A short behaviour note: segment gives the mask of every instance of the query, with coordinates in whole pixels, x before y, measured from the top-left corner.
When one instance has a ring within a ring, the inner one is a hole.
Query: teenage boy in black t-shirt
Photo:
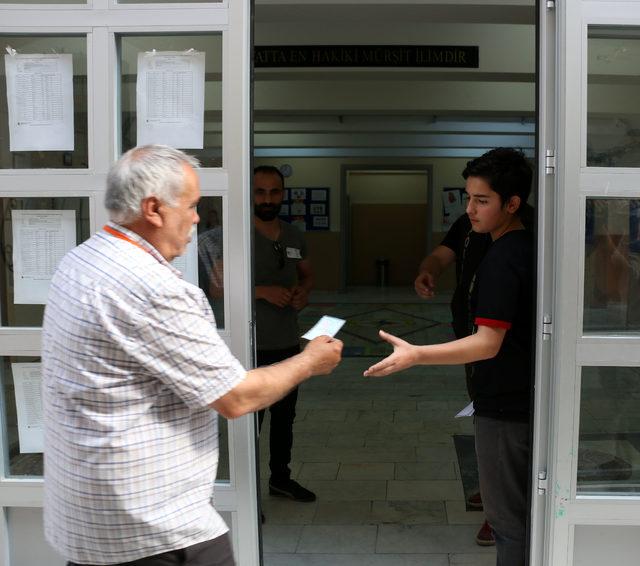
[[[463,173],[469,198],[467,211],[473,230],[481,234],[489,233],[493,242],[471,282],[470,310],[474,323],[474,334],[445,344],[416,346],[382,331],[379,335],[395,347],[392,354],[366,371],[364,376],[383,376],[420,364],[427,365],[473,363],[472,382],[474,396],[476,449],[482,498],[485,514],[495,533],[498,566],[520,566],[526,564],[527,494],[529,459],[529,417],[533,360],[532,343],[533,319],[533,240],[520,219],[520,208],[526,203],[531,187],[532,172],[522,153],[508,148],[497,148],[468,163]]]
[[[456,284],[451,301],[452,327],[456,338],[463,338],[473,333],[473,325],[469,315],[469,290],[475,274],[491,243],[490,234],[481,234],[473,231],[468,215],[464,213],[454,221],[441,242],[420,264],[419,272],[414,282],[415,291],[420,298],[429,299],[434,296],[437,281],[444,271],[455,264]],[[494,534],[488,522],[484,520],[475,537],[476,544],[483,546],[495,545]],[[473,400],[473,392],[471,379],[472,364],[465,364],[466,385],[470,399]],[[481,509],[482,505],[480,493],[476,491],[466,500],[469,505]]]

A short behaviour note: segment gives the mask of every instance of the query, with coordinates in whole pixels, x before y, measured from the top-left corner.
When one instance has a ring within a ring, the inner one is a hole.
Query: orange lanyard
[[[145,249],[143,246],[136,242],[126,235],[114,229],[107,225],[106,224],[103,228],[106,232],[115,237],[121,239],[130,243],[138,247],[144,251],[150,254],[149,250]]]

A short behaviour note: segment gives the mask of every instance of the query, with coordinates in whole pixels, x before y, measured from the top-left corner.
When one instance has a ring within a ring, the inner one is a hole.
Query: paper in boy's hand
[[[309,330],[301,337],[308,340],[312,340],[317,337],[323,335],[334,337],[335,335],[345,323],[345,320],[325,315]]]
[[[473,401],[470,403],[456,414],[455,418],[465,417],[474,415],[474,408]]]

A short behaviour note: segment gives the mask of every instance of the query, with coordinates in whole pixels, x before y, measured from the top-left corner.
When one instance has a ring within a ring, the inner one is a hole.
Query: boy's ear
[[[521,203],[521,199],[520,197],[516,195],[512,195],[507,203],[506,209],[510,214],[514,214],[519,210]]]

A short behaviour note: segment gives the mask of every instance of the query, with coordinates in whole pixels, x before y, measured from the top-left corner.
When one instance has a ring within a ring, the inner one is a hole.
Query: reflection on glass
[[[12,210],[71,210],[75,211],[76,229],[76,244],[80,244],[90,236],[89,197],[25,197],[23,198],[0,198],[0,240],[1,244],[0,263],[0,326],[23,327],[27,326],[38,327],[42,325],[44,305],[40,304],[14,304],[14,298],[13,237]]]
[[[228,482],[230,479],[229,456],[229,443],[228,420],[219,415],[218,416],[218,425],[219,429],[218,433],[219,451],[219,456],[218,467],[216,477],[216,481]]]
[[[640,368],[610,367],[583,367],[582,372],[580,408],[580,425],[577,486],[578,494],[585,495],[640,495]]]
[[[197,227],[198,235],[198,281],[200,287],[206,295],[215,317],[217,328],[223,329],[225,321],[224,304],[223,234],[222,217],[222,196],[203,196],[199,202],[198,207],[198,213],[200,221]],[[228,424],[226,419],[219,415],[219,460],[216,481],[228,481],[230,477],[229,462]]]
[[[2,409],[5,423],[3,435],[5,470],[8,476],[43,476],[43,453],[26,453],[21,450],[18,431],[18,412],[16,402],[16,391],[12,369],[12,364],[29,363],[39,363],[41,358],[27,357],[3,357],[0,366],[0,374],[2,381]]]
[[[201,197],[198,207],[198,212],[200,219],[198,226],[198,277],[199,285],[205,294],[212,308],[218,328],[224,328],[224,283],[223,250],[222,201],[222,197]]]
[[[74,151],[22,151],[10,152],[9,123],[7,111],[7,95],[6,72],[4,62],[0,65],[0,135],[0,169],[59,168],[88,168],[88,144],[86,36],[27,36],[5,35],[0,37],[3,46],[8,44],[20,54],[43,54],[47,53],[72,54],[73,64],[74,130]]]
[[[21,5],[36,4],[44,4],[48,5],[63,4],[86,4],[88,0],[0,0],[0,4],[17,4]]]
[[[194,3],[198,4],[205,3],[219,3],[223,0],[118,0],[117,4],[163,4],[168,3],[185,4]]]
[[[566,563],[575,566],[589,566],[611,564],[615,566],[635,566],[638,561],[638,541],[640,541],[640,526],[634,525],[625,525],[621,523],[612,524],[576,524],[573,530],[573,560],[568,559]]]
[[[587,165],[595,167],[640,167],[640,112],[637,102],[637,84],[640,77],[640,27],[612,27],[590,26],[588,34],[587,135]]]
[[[640,332],[640,199],[615,199],[593,198],[587,200],[586,207],[584,299],[584,332]]]
[[[138,53],[150,51],[185,51],[191,49],[205,53],[204,147],[200,150],[192,149],[185,150],[199,159],[203,167],[220,167],[222,163],[221,139],[222,135],[222,35],[219,31],[206,34],[163,35],[123,35],[118,38],[121,76],[121,140],[123,152],[137,145],[136,98],[137,63]]]

